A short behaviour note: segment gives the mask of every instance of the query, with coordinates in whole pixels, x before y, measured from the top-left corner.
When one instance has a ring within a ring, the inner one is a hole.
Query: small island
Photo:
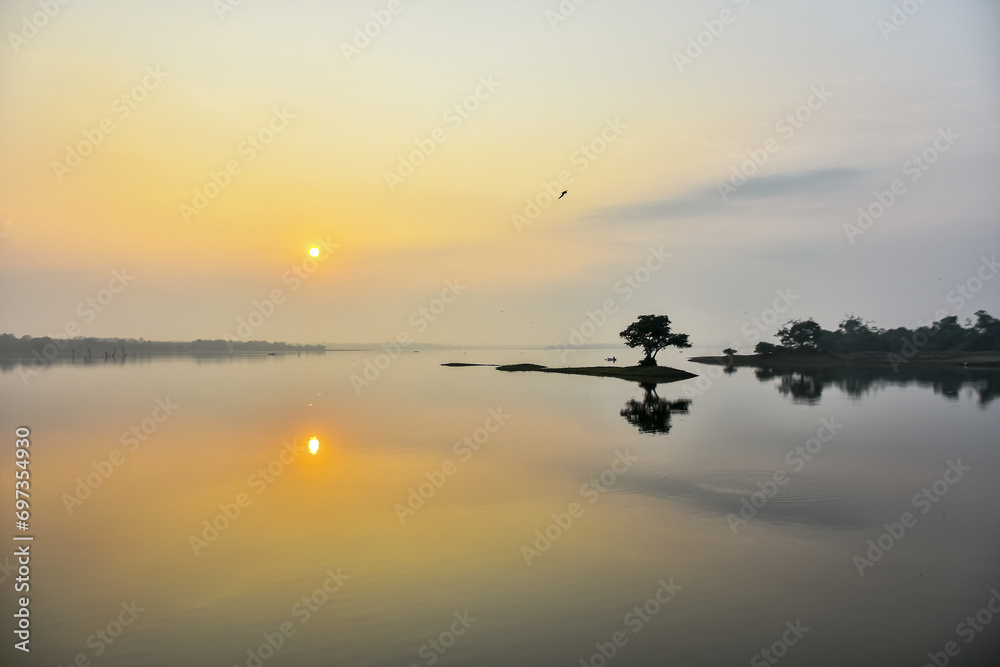
[[[610,377],[642,383],[665,383],[697,377],[697,375],[681,370],[668,367],[650,366],[615,367],[611,366],[583,367],[552,368],[535,364],[526,363],[520,364],[498,366],[496,370],[510,372],[536,372],[555,373],[601,377]]]
[[[552,368],[537,364],[527,363],[508,365],[453,363],[441,364],[450,367],[495,366],[498,371],[512,372],[539,372],[616,378],[654,386],[658,383],[667,383],[697,377],[697,375],[686,371],[657,365],[656,354],[667,347],[689,348],[688,334],[672,333],[670,318],[664,315],[643,315],[619,334],[625,341],[627,346],[633,348],[642,348],[645,355],[637,366],[627,367],[605,366]]]

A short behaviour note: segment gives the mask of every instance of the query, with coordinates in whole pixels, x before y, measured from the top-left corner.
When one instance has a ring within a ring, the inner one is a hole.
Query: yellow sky
[[[42,22],[32,2],[5,3],[0,16],[8,41],[0,53],[0,199],[11,225],[1,245],[3,330],[38,335],[61,328],[74,315],[72,305],[101,288],[111,268],[126,266],[141,278],[86,334],[163,338],[218,338],[255,297],[267,293],[318,238],[332,238],[339,250],[259,337],[300,341],[381,340],[396,336],[394,325],[450,278],[461,277],[476,289],[427,340],[466,342],[558,342],[583,310],[642,260],[651,244],[672,247],[685,286],[703,286],[665,300],[675,284],[659,283],[640,307],[682,313],[696,327],[721,323],[695,304],[736,289],[732,309],[757,309],[776,288],[814,283],[793,258],[772,276],[773,253],[814,258],[828,271],[862,261],[839,230],[851,212],[945,125],[959,125],[966,140],[895,213],[934,229],[944,211],[968,228],[967,247],[981,246],[994,196],[954,190],[989,163],[997,144],[996,36],[983,26],[997,18],[995,7],[970,0],[947,8],[928,6],[886,40],[877,25],[889,9],[856,2],[833,9],[821,3],[723,3],[730,20],[716,37],[721,8],[706,4],[674,8],[651,2],[587,3],[553,27],[550,4],[522,1],[471,5],[450,1],[389,3],[245,3],[221,16],[210,1],[68,4]],[[730,208],[699,200],[775,132],[775,121],[804,104],[813,86],[827,85],[834,94],[755,176],[764,192]],[[512,219],[546,191],[571,191],[518,232]],[[801,185],[825,170],[845,170],[857,177],[843,192]],[[679,71],[675,55],[698,37],[711,44]],[[759,281],[740,280],[747,267],[715,268],[720,256],[752,263]],[[844,298],[819,291],[816,311],[837,313]],[[870,316],[924,312],[895,308],[875,298]],[[658,202],[668,206],[636,222],[632,207]],[[529,341],[523,323],[545,317],[551,321]],[[928,46],[930,37],[949,47],[948,63]],[[367,44],[356,37],[366,26],[376,35]],[[506,306],[520,315],[490,320]],[[956,262],[948,275],[961,278],[966,267]]]

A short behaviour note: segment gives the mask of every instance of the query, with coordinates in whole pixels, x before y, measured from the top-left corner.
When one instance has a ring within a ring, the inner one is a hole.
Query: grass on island
[[[497,364],[484,364],[476,363],[454,362],[440,364],[443,366],[448,367],[495,367],[500,366]]]
[[[677,381],[695,377],[698,375],[669,367],[651,366],[616,367],[612,366],[552,368],[541,365],[529,363],[523,363],[510,365],[480,364],[453,362],[441,366],[454,367],[491,366],[500,371],[513,372],[539,372],[617,378],[642,383],[661,383]]]
[[[617,367],[611,366],[585,367],[551,368],[535,364],[516,364],[496,367],[498,371],[517,372],[540,372],[591,376],[600,377],[610,377],[639,382],[671,382],[696,377],[696,375],[685,371],[668,367],[652,366]]]

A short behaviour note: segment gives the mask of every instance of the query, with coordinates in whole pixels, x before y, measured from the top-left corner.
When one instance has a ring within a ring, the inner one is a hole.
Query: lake
[[[12,649],[13,547],[4,551],[4,664],[129,666],[494,665],[860,665],[986,664],[1000,652],[1000,407],[997,371],[950,370],[783,373],[702,366],[664,352],[659,362],[700,374],[696,379],[644,388],[618,379],[441,367],[441,362],[563,364],[555,351],[406,352],[362,387],[366,353],[212,359],[166,358],[125,364],[56,365],[25,382],[8,364],[0,379],[9,447],[0,463],[5,498],[13,498],[15,426],[31,430],[31,654]],[[567,360],[574,365],[598,364],[613,352],[580,350]]]

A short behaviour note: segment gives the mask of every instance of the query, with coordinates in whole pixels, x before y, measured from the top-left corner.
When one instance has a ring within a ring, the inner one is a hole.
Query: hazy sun
[[[317,247],[313,247],[309,249],[309,255],[314,258],[318,257],[320,253],[320,249]]]
[[[319,442],[317,438],[312,438],[309,442],[309,449],[310,453],[315,454],[318,450],[319,446]]]

